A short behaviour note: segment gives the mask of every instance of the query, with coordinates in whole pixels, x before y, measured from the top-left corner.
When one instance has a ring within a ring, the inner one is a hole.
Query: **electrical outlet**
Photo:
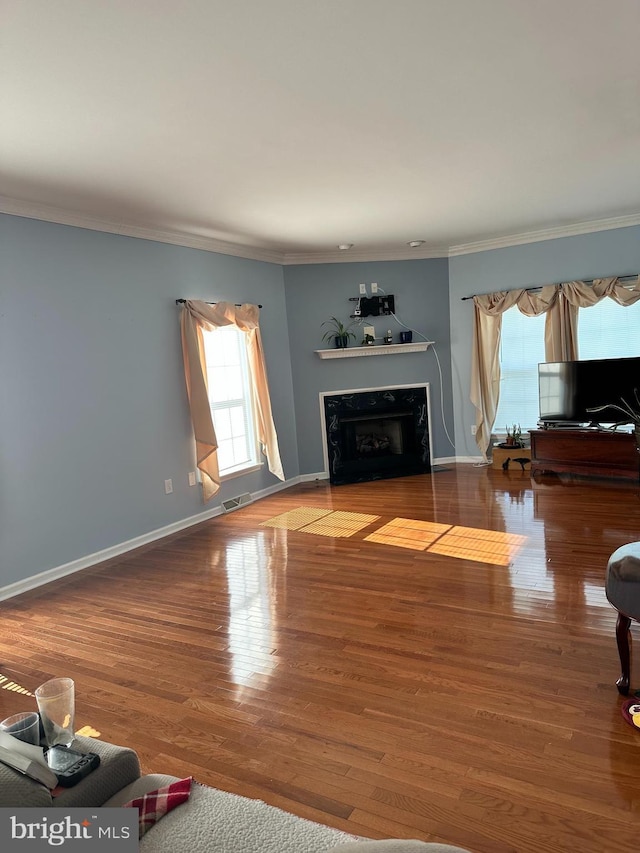
[[[473,425],[471,425],[471,434],[475,436],[477,432],[477,428],[475,424]]]
[[[195,486],[196,484],[196,473],[197,472],[193,471],[188,473],[188,478],[189,486]]]
[[[172,479],[165,479],[164,483],[165,487],[165,494],[171,494],[173,491]]]
[[[367,293],[366,287],[366,283],[360,283],[359,286],[359,291],[360,295],[366,295]]]
[[[371,292],[372,294],[376,294],[378,291],[378,285],[376,282],[372,282],[371,285]]]

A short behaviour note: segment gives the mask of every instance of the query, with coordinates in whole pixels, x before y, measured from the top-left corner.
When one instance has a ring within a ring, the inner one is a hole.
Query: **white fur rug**
[[[140,841],[140,853],[263,853],[324,853],[336,845],[357,839],[353,836],[298,817],[268,805],[262,801],[249,799],[194,783],[189,800],[163,817]]]

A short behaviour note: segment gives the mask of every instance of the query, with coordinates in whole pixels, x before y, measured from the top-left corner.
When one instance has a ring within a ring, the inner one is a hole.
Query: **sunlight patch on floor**
[[[262,526],[293,530],[297,530],[331,513],[331,509],[324,509],[309,507],[299,507],[276,516],[260,524]]]
[[[515,534],[466,527],[454,526],[436,542],[428,548],[428,551],[442,555],[497,565],[507,566],[526,541],[528,537]]]
[[[484,529],[449,525],[401,517],[397,517],[363,538],[367,541],[418,551],[424,551],[471,561],[507,566],[527,540],[526,536]],[[338,538],[350,537],[379,519],[378,515],[338,511],[309,507],[300,507],[262,522],[262,526],[281,528],[317,535]]]
[[[398,517],[364,538],[368,541],[416,550],[424,550],[450,529],[450,525],[441,524]]]
[[[311,524],[301,528],[301,532],[309,533],[319,535],[337,537],[349,537],[358,532],[372,523],[379,520],[380,516],[367,514],[336,511],[329,514]]]
[[[374,515],[308,507],[301,507],[281,514],[261,523],[262,526],[293,530],[298,530],[302,532],[331,537],[349,537],[380,518],[378,515]]]
[[[100,737],[101,733],[89,725],[86,725],[74,733],[77,735],[75,736],[80,736],[96,738]]]
[[[29,696],[33,696],[34,694],[25,688],[11,680],[6,676],[0,674],[0,689],[8,690],[14,692],[24,695]]]

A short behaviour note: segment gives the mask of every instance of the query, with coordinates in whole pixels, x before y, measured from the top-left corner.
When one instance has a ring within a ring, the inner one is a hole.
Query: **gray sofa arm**
[[[132,750],[89,738],[78,737],[71,747],[83,753],[92,752],[97,753],[101,760],[100,766],[74,787],[67,789],[53,800],[48,789],[39,783],[0,763],[0,807],[49,807],[53,805],[66,808],[79,807],[99,807],[122,788],[140,777],[140,768],[137,754]]]
[[[0,807],[30,807],[39,808],[52,806],[52,800],[49,790],[43,785],[20,773],[4,764],[0,763]]]

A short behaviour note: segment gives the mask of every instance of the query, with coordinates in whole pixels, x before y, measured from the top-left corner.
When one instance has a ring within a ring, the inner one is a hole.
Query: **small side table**
[[[509,459],[508,470],[522,470],[520,463],[513,462],[515,458],[531,460],[531,447],[496,447],[494,446],[492,450],[492,468],[497,469],[503,468],[505,461]]]

